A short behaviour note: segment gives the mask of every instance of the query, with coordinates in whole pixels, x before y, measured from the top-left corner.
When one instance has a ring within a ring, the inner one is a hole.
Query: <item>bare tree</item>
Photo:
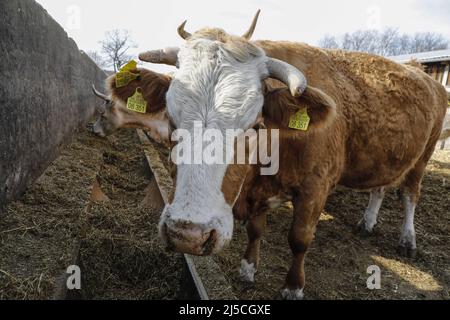
[[[131,33],[126,30],[112,30],[105,33],[105,40],[100,42],[102,49],[103,54],[107,57],[107,61],[108,65],[113,67],[115,72],[119,70],[121,66],[131,59],[132,57],[128,52],[131,48],[136,48],[137,46],[134,42],[131,37]]]
[[[334,48],[339,48],[339,45],[338,40],[335,36],[329,35],[324,36],[319,42],[319,46],[323,48],[333,49]]]
[[[406,34],[403,34],[395,41],[395,45],[392,49],[392,54],[389,55],[395,56],[398,55],[411,53],[415,53],[414,50],[411,50],[411,43],[410,36]]]
[[[374,31],[368,30],[364,31],[360,30],[351,34],[349,33],[344,34],[342,41],[342,48],[346,50],[358,51],[362,51],[373,52],[376,48],[376,42],[373,40],[377,37]]]
[[[443,35],[429,32],[422,33],[418,33],[413,36],[411,43],[411,51],[417,52],[430,51],[444,49],[448,49],[448,41]]]
[[[397,29],[389,28],[384,30],[384,31],[380,33],[376,32],[374,34],[374,38],[378,40],[373,51],[374,52],[380,55],[385,56],[397,55],[398,50],[401,37],[399,34]]]
[[[97,65],[99,68],[104,69],[107,67],[107,63],[100,53],[99,55],[98,51],[88,51],[87,54]]]
[[[351,33],[346,33],[341,36],[335,36],[327,35],[319,41],[319,45],[324,48],[335,49],[341,49],[353,51],[367,52],[385,56],[389,56],[445,49],[449,48],[449,40],[440,34],[428,32],[422,33],[417,33],[412,35],[404,34],[400,34],[397,29],[392,28],[388,28],[382,31],[372,30],[361,30]]]

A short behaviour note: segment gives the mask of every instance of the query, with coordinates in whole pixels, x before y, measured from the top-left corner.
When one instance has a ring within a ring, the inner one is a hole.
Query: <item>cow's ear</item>
[[[314,130],[319,130],[327,127],[333,122],[336,116],[336,104],[334,100],[320,89],[308,86],[300,97],[293,97],[289,90],[285,88],[273,90],[266,93],[265,97],[264,116],[267,123],[273,123],[283,128],[289,128],[293,118],[301,111],[306,111],[309,118],[308,130],[305,132],[310,132]]]
[[[301,97],[297,98],[298,103],[297,108],[301,108],[304,103],[307,107],[311,121],[311,125],[318,129],[326,127],[334,121],[336,117],[336,102],[327,94],[321,90],[314,87],[308,86],[307,88]]]
[[[150,70],[139,68],[130,72],[137,77],[126,85],[118,87],[116,81],[117,75],[110,76],[106,81],[106,86],[112,97],[116,101],[118,100],[124,103],[134,94],[139,87],[142,91],[143,95],[148,104],[147,112],[157,112],[162,110],[166,107],[166,102],[165,98],[171,82],[171,77],[167,75],[157,73]]]

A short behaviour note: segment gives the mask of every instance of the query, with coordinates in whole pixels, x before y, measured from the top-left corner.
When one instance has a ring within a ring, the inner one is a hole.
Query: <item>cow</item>
[[[130,71],[139,76],[126,85],[117,87],[116,82],[116,75],[112,75],[106,79],[106,87],[108,94],[101,93],[93,86],[93,91],[95,95],[104,101],[103,105],[99,105],[96,109],[98,117],[91,130],[97,135],[101,137],[109,136],[121,128],[140,128],[146,130],[151,138],[157,142],[164,144],[168,141],[161,140],[161,137],[168,137],[168,132],[165,95],[169,87],[171,80],[170,75],[161,74],[142,68],[137,68]],[[127,109],[127,99],[134,95],[138,88],[142,89],[143,96],[147,103],[146,113],[142,114]]]
[[[278,206],[284,201],[292,201],[294,208],[293,222],[288,238],[293,255],[293,260],[282,291],[284,299],[303,299],[305,284],[304,260],[306,253],[313,239],[318,221],[328,196],[336,186],[371,192],[369,204],[359,225],[367,232],[372,232],[387,188],[398,186],[403,196],[405,216],[399,244],[402,253],[413,256],[417,247],[414,226],[414,212],[420,196],[420,188],[425,169],[440,136],[447,103],[445,88],[414,66],[404,66],[377,56],[361,53],[325,50],[298,43],[273,41],[250,41],[258,16],[243,37],[232,36],[220,29],[211,28],[203,29],[192,34],[185,30],[184,22],[177,31],[187,41],[183,47],[147,52],[140,55],[141,60],[176,65],[179,69],[172,79],[166,95],[166,106],[168,133],[178,128],[193,132],[195,120],[205,127],[213,127],[222,130],[229,128],[246,130],[253,127],[280,130],[279,172],[272,176],[259,175],[261,165],[193,165],[181,164],[177,166],[175,191],[161,217],[159,230],[162,241],[170,250],[197,255],[209,255],[219,252],[231,239],[233,231],[233,218],[246,220],[249,242],[241,267],[241,276],[253,282],[259,263],[259,246],[265,225],[265,208]],[[301,109],[306,109],[311,121],[307,130],[302,131],[289,128],[290,119]],[[168,134],[160,140],[170,140]],[[262,81],[270,77],[283,83],[274,80]]]

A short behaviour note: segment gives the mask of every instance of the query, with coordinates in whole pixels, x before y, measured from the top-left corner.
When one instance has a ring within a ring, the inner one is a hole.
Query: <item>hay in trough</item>
[[[90,189],[102,160],[100,148],[101,141],[83,132],[75,139],[73,143],[63,148],[59,157],[50,165],[42,176],[27,190],[22,199],[8,205],[4,214],[0,216],[0,299],[52,299],[60,284],[59,279],[62,275],[73,262],[74,256],[74,251],[77,247],[80,229],[80,216],[89,200]]]
[[[81,248],[81,257],[85,279],[85,298],[93,299],[175,299],[179,294],[183,265],[182,257],[178,254],[166,253],[159,240],[157,227],[161,212],[151,208],[142,206],[142,201],[146,196],[145,191],[152,178],[146,163],[143,150],[135,131],[124,130],[115,135],[115,141],[104,154],[104,163],[98,175],[100,184],[103,191],[110,200],[106,202],[92,204],[89,210],[83,215],[83,238]]]

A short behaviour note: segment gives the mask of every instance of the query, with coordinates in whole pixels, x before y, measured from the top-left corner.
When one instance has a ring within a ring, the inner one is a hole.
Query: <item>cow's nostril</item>
[[[217,230],[208,228],[207,229],[202,226],[196,225],[190,222],[180,221],[172,222],[174,221],[165,221],[161,227],[161,231],[166,247],[170,251],[172,251],[201,256],[211,255],[215,251],[219,237]]]
[[[213,229],[210,233],[208,238],[207,241],[203,244],[202,248],[203,250],[203,254],[208,255],[209,255],[213,252],[217,239],[217,231]]]

